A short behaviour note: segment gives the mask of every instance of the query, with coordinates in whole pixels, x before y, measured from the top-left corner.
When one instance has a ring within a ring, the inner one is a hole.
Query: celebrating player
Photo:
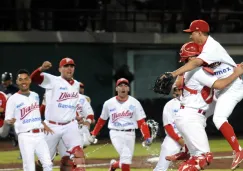
[[[207,65],[209,67],[214,71],[214,75],[218,78],[225,78],[234,72],[234,69],[237,65],[222,46],[215,40],[209,35],[209,26],[207,22],[202,20],[194,20],[191,24],[189,29],[183,30],[186,32],[191,33],[190,37],[193,41],[199,45],[199,51],[200,53],[195,60],[192,60],[177,70],[171,73],[175,77],[179,75],[203,65]],[[228,122],[228,118],[231,114],[237,103],[241,101],[243,97],[243,87],[242,80],[238,77],[231,85],[220,91],[216,92],[217,101],[214,113],[213,121],[218,130],[219,129],[234,151],[235,152],[235,156],[232,163],[231,169],[234,170],[243,160],[243,151],[240,145],[232,127]],[[163,76],[160,78],[163,79]],[[227,102],[227,105],[224,103]]]
[[[79,82],[73,79],[74,69],[75,71],[75,65],[74,61],[70,58],[63,58],[59,64],[59,71],[62,75],[58,77],[50,74],[44,73],[41,72],[49,69],[52,65],[50,62],[46,61],[43,63],[41,67],[34,71],[31,75],[32,81],[38,84],[42,87],[46,89],[46,99],[45,120],[46,124],[56,133],[52,135],[50,134],[46,136],[47,143],[49,147],[50,153],[53,159],[55,156],[57,146],[61,139],[70,153],[70,159],[72,159],[75,167],[73,170],[78,171],[85,171],[85,165],[84,152],[81,146],[81,136],[78,129],[78,125],[75,120],[76,116],[76,107],[78,103],[79,97]]]
[[[173,97],[175,97],[165,104],[163,111],[163,123],[165,130],[166,134],[167,134],[162,144],[161,145],[161,149],[158,163],[157,164],[153,171],[166,171],[169,167],[171,161],[166,160],[165,156],[169,156],[178,153],[183,146],[184,148],[184,141],[178,131],[174,122],[176,113],[179,111],[180,107],[180,99],[179,101],[182,92],[180,88],[174,87],[173,90]]]
[[[239,67],[235,68],[235,70],[232,74],[225,78],[217,79],[217,77],[213,76],[213,72],[203,67],[201,67],[185,73],[183,77],[184,84],[183,89],[183,94],[181,100],[181,106],[175,118],[175,123],[184,140],[189,150],[191,157],[190,159],[180,165],[179,171],[189,171],[190,169],[199,170],[204,169],[212,160],[212,155],[210,151],[208,140],[205,130],[206,123],[206,119],[205,114],[209,107],[209,104],[213,101],[214,89],[222,90],[229,85],[240,76],[243,72],[243,63]],[[191,60],[195,60],[196,56],[200,53],[199,50],[199,46],[194,43],[190,42],[183,45],[180,52],[181,60],[187,62]]]
[[[18,93],[16,93],[9,98],[7,102],[5,117],[5,121],[9,124],[13,124],[16,132],[18,136],[19,143],[19,147],[22,155],[23,163],[23,167],[24,171],[35,171],[35,152],[43,166],[44,171],[52,171],[52,163],[50,154],[48,146],[45,139],[44,132],[52,134],[52,130],[43,122],[41,122],[39,107],[39,98],[38,94],[34,92],[29,89],[31,81],[28,71],[24,70],[19,70],[17,74],[17,83],[20,89]]]
[[[120,78],[116,83],[116,90],[118,94],[117,96],[111,98],[104,103],[103,107],[102,112],[94,129],[92,132],[92,136],[97,136],[100,130],[104,125],[107,119],[109,118],[108,128],[110,129],[110,138],[113,145],[120,156],[120,161],[111,160],[110,171],[114,171],[118,168],[120,168],[124,171],[130,171],[130,164],[132,163],[132,159],[134,151],[135,139],[135,129],[140,128],[141,131],[145,140],[145,145],[149,145],[152,143],[152,139],[150,138],[150,134],[148,126],[145,121],[146,116],[142,107],[138,100],[133,97],[128,95],[129,89],[129,81],[124,78]]]

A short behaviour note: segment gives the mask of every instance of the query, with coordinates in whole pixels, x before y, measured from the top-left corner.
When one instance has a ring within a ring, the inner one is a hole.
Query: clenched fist
[[[40,68],[41,73],[42,72],[51,68],[52,66],[52,65],[49,61],[45,61],[45,63],[44,61],[41,67]]]

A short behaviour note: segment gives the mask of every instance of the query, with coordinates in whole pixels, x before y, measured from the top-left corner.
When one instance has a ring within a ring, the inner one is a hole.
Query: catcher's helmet
[[[194,57],[199,55],[200,54],[199,50],[199,46],[195,43],[193,42],[189,42],[187,43],[186,43],[181,47],[180,52],[180,62],[184,62],[185,61],[190,57]]]
[[[5,72],[2,74],[1,81],[5,81],[12,80],[12,73]]]

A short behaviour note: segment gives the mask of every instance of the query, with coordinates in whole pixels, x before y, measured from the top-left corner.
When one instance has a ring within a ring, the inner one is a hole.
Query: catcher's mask
[[[187,62],[188,58],[190,57],[194,57],[199,55],[200,54],[199,50],[199,46],[196,43],[192,42],[187,42],[189,43],[185,43],[181,48],[180,51],[179,55],[180,53],[180,61],[178,62]]]

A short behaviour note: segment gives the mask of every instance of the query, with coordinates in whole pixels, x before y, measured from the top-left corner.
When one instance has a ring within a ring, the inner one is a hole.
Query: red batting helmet
[[[200,54],[199,50],[199,46],[195,43],[193,42],[189,42],[187,43],[186,43],[181,47],[180,52],[180,62],[184,62],[185,61],[190,57],[194,57],[199,55]]]

